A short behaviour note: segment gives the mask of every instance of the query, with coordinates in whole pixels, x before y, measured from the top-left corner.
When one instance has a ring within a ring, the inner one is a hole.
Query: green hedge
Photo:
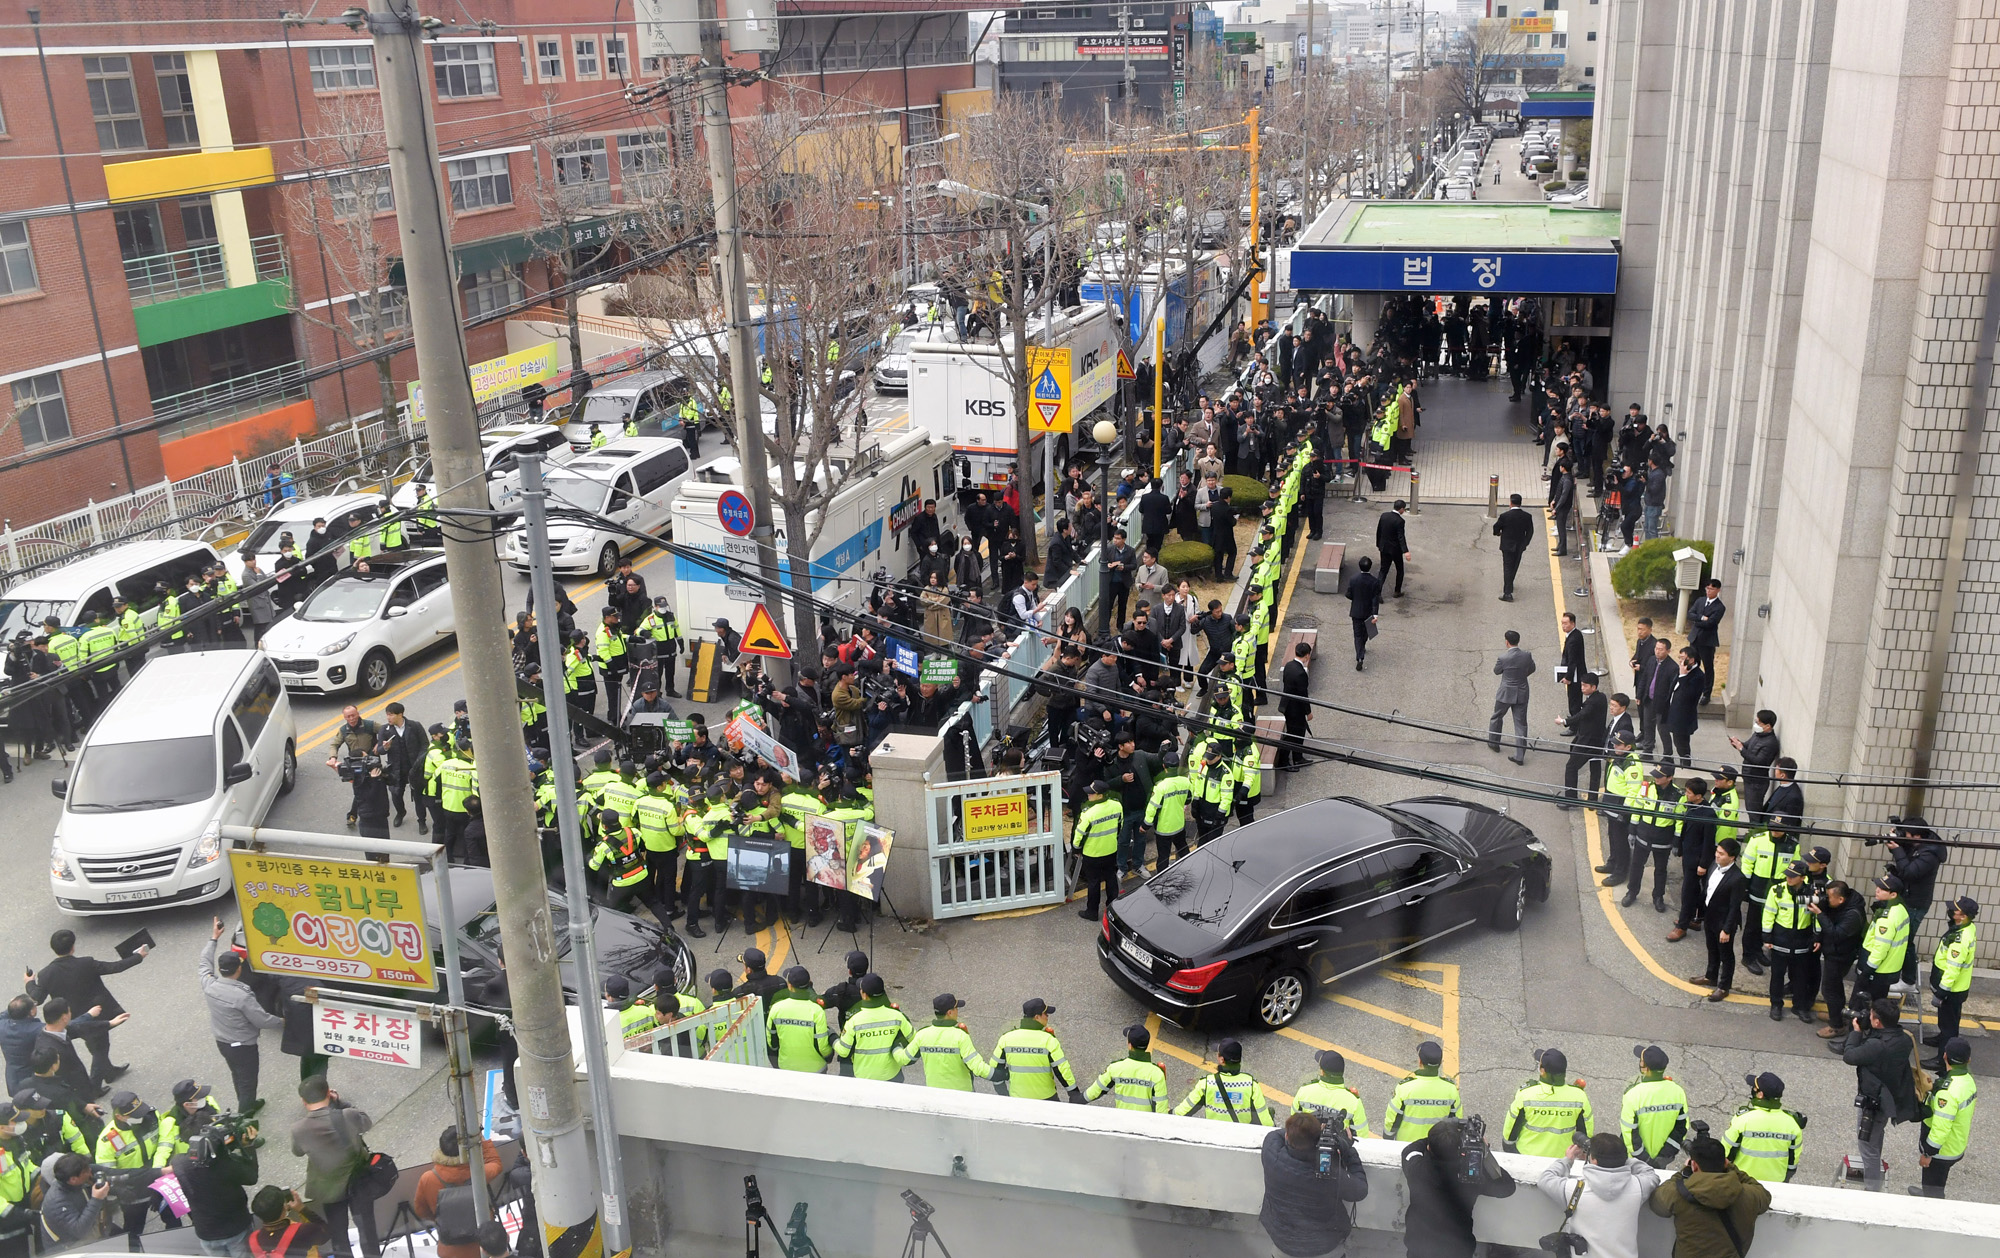
[[[1562,190],[1567,186],[1565,182],[1560,180],[1552,180],[1542,184],[1542,190],[1545,194]]]
[[[1543,160],[1533,163],[1533,167],[1538,173],[1545,174],[1553,172],[1556,168],[1556,163],[1552,160]]]
[[[1614,564],[1612,570],[1612,583],[1617,595],[1626,598],[1639,598],[1654,590],[1675,590],[1673,551],[1691,546],[1704,555],[1702,579],[1706,580],[1712,564],[1713,546],[1711,542],[1662,537],[1641,543]]]
[[[1260,481],[1241,475],[1224,475],[1220,483],[1232,490],[1231,503],[1240,516],[1250,516],[1260,512],[1271,496],[1268,488]]]
[[[1210,545],[1197,541],[1178,541],[1165,543],[1158,557],[1160,563],[1175,578],[1205,573],[1213,569],[1214,563],[1214,551]]]

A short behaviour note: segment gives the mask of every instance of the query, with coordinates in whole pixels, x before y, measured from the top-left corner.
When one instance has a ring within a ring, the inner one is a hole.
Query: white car
[[[660,536],[671,527],[672,503],[690,468],[686,450],[681,441],[655,437],[621,438],[577,458],[545,479],[552,511],[571,511],[606,517],[619,527],[605,528],[583,519],[557,518],[549,527],[550,562],[556,572],[612,577],[620,554],[641,545],[632,532]],[[529,566],[522,528],[508,532],[501,557],[524,573]],[[775,432],[776,415],[767,414],[767,431]]]
[[[314,519],[324,519],[328,525],[328,537],[335,542],[348,538],[347,520],[358,514],[365,526],[387,511],[387,502],[380,494],[369,492],[279,501],[222,560],[233,579],[241,580],[244,554],[255,554],[264,573],[270,576],[281,553],[281,539],[289,533],[303,558],[308,549]]]
[[[496,427],[482,432],[480,438],[491,502],[496,510],[518,503],[520,482],[518,459],[522,453],[540,453],[547,466],[567,462],[573,452],[561,429],[549,424],[523,423]],[[432,460],[428,455],[419,462],[411,479],[398,488],[390,500],[392,507],[399,511],[412,511],[435,484]]]
[[[259,651],[212,650],[155,657],[117,694],[87,733],[70,776],[51,781],[52,792],[64,801],[49,854],[49,884],[60,912],[76,915],[131,911],[210,900],[228,894],[231,886],[223,825],[261,826],[275,798],[291,790],[297,779],[296,729],[289,701],[270,658]]]
[[[1553,205],[1572,206],[1588,205],[1589,187],[1587,183],[1579,183],[1547,196],[1547,202]]]
[[[416,656],[455,637],[455,612],[443,554],[435,551],[412,551],[405,557],[372,559],[367,576],[346,568],[318,588],[293,613],[267,628],[260,646],[274,661],[287,691],[330,694],[357,688],[367,695],[378,695],[388,688],[398,669]]]
[[[955,340],[955,332],[950,333],[946,325],[919,324],[894,335],[872,369],[872,380],[876,390],[906,392],[909,386],[910,364],[910,348],[913,344]],[[767,431],[775,431],[775,406],[769,406]]]
[[[1440,185],[1437,199],[1449,201],[1470,201],[1476,199],[1476,193],[1473,184],[1468,180],[1448,180]]]

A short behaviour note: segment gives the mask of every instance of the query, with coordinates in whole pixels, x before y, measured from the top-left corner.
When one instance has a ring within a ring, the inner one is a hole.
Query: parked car
[[[916,344],[955,340],[955,333],[949,324],[919,324],[896,334],[874,364],[871,378],[877,391],[906,392],[909,386],[910,364],[910,347]],[[775,410],[773,406],[772,429],[775,425]]]
[[[1471,201],[1477,199],[1476,189],[1472,181],[1467,179],[1451,179],[1440,184],[1437,199],[1449,201]]]
[[[656,973],[671,967],[676,990],[694,994],[696,961],[689,947],[670,926],[662,926],[630,914],[592,903],[591,928],[601,977],[624,976],[635,995],[653,986]],[[462,972],[469,976],[498,974],[502,953],[492,872],[487,866],[449,865],[452,906]],[[571,957],[568,902],[563,892],[549,891],[550,924],[566,1001],[573,1004],[579,999],[575,964]],[[438,986],[428,997],[405,993],[409,998],[442,1002],[447,1000],[440,926],[444,919],[430,878],[421,882],[431,953],[438,970]],[[231,940],[231,948],[248,961],[247,942],[240,923]],[[337,988],[350,985],[332,978],[320,985]]]
[[[562,428],[546,423],[517,423],[490,428],[479,434],[493,509],[504,509],[518,503],[520,488],[518,458],[525,453],[539,453],[547,465],[565,462],[575,453]],[[390,503],[396,510],[407,511],[416,507],[424,495],[434,491],[436,482],[431,459],[427,454],[418,464],[411,478],[395,490]]]
[[[390,502],[378,493],[367,492],[288,500],[276,504],[223,560],[232,578],[241,579],[244,554],[255,555],[266,576],[272,573],[280,553],[281,538],[290,534],[302,558],[306,556],[313,520],[326,519],[329,539],[337,543],[349,537],[348,518],[359,515],[365,527],[387,511]]]
[[[1101,967],[1116,984],[1158,1014],[1184,1027],[1248,1024],[1272,1031],[1291,1024],[1319,988],[1480,922],[1504,931],[1518,928],[1527,902],[1547,899],[1551,865],[1545,848],[1523,824],[1486,805],[1445,797],[1421,797],[1383,806],[1340,796],[1296,807],[1226,834],[1170,865],[1132,893],[1113,901],[1103,916],[1098,952]]]
[[[355,688],[372,697],[386,690],[398,670],[415,657],[455,637],[455,611],[444,556],[437,550],[410,550],[373,557],[367,576],[346,568],[323,584],[289,615],[267,628],[259,646],[271,655],[287,690],[330,695]]]
[[[663,535],[671,526],[671,505],[690,465],[682,442],[652,436],[616,439],[575,459],[544,477],[552,511],[572,509],[608,517],[628,530]],[[641,544],[629,534],[578,521],[558,519],[550,525],[550,557],[556,572],[590,573],[607,578],[614,574],[620,554]],[[507,536],[504,558],[518,570],[525,571],[529,563],[522,546],[523,533],[517,528]]]
[[[1555,193],[1548,195],[1546,199],[1551,205],[1575,206],[1588,205],[1589,187],[1587,183],[1577,183],[1569,186]]]
[[[1196,246],[1201,249],[1219,249],[1227,245],[1234,233],[1227,210],[1211,210],[1204,213],[1196,229],[1195,236]]]
[[[40,632],[43,621],[53,616],[66,628],[87,627],[98,613],[110,618],[115,597],[126,597],[150,629],[163,597],[155,589],[162,580],[173,590],[181,589],[188,578],[222,561],[213,548],[203,541],[133,541],[69,561],[8,588],[0,597],[0,637],[10,642],[22,628]]]
[[[88,730],[69,777],[52,780],[51,791],[63,801],[50,852],[49,879],[59,912],[75,915],[121,912],[215,899],[231,890],[221,825],[261,825],[275,799],[297,784],[296,730],[287,695],[272,660],[261,650],[212,650],[156,656],[121,690]]]
[[[620,376],[593,387],[586,396],[582,407],[570,413],[561,429],[575,452],[582,453],[590,450],[593,428],[599,429],[608,440],[622,436],[627,419],[636,421],[642,428],[657,424],[659,436],[677,437],[681,431],[679,404],[693,393],[693,385],[683,373],[671,370],[649,370]]]

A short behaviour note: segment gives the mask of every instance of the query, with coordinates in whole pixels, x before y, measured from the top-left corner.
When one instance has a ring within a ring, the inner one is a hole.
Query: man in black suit
[[[1727,609],[1719,597],[1721,582],[1712,578],[1705,583],[1703,595],[1689,604],[1690,637],[1688,645],[1693,652],[1705,681],[1701,702],[1707,704],[1712,696],[1714,655],[1719,644],[1719,624]]]
[[[1691,976],[1688,981],[1708,985],[1712,989],[1706,999],[1718,1003],[1725,1000],[1733,983],[1735,963],[1732,941],[1740,928],[1742,907],[1747,891],[1747,881],[1736,863],[1741,844],[1733,837],[1717,844],[1711,861],[1695,869],[1695,876],[1700,879],[1703,926],[1707,947],[1707,968],[1704,974]]]
[[[1691,649],[1683,648],[1678,655],[1678,673],[1673,679],[1667,703],[1663,732],[1662,763],[1673,764],[1677,756],[1681,769],[1692,769],[1690,740],[1698,728],[1701,697],[1707,681],[1697,665]]]
[[[61,928],[50,936],[50,947],[56,956],[37,971],[28,971],[26,991],[38,1001],[60,996],[78,1014],[93,1010],[92,1017],[108,1023],[126,1011],[103,983],[104,976],[123,972],[139,965],[150,951],[150,945],[141,946],[131,955],[112,962],[74,955],[75,933]],[[103,1085],[125,1073],[130,1067],[111,1063],[108,1026],[95,1026],[79,1035],[90,1051],[92,1059],[91,1079]]]
[[[1493,535],[1499,538],[1503,567],[1503,591],[1499,601],[1513,601],[1514,584],[1522,556],[1533,539],[1536,529],[1533,517],[1522,508],[1522,495],[1515,493],[1509,497],[1510,508],[1499,516],[1492,529]]]
[[[1381,605],[1382,583],[1371,571],[1372,563],[1368,557],[1364,556],[1358,560],[1358,572],[1348,580],[1346,595],[1350,601],[1350,614],[1353,630],[1357,671],[1363,671],[1370,627],[1374,624]]]
[[[1632,704],[1630,696],[1621,692],[1610,695],[1607,715],[1605,747],[1607,751],[1622,736],[1627,745],[1636,745],[1636,737],[1633,720],[1630,711]]]
[[[1140,496],[1137,503],[1145,549],[1157,556],[1163,544],[1172,516],[1173,502],[1162,489],[1159,480],[1150,482],[1145,493]]]
[[[1669,754],[1670,742],[1665,733],[1668,706],[1678,669],[1672,657],[1670,640],[1656,637],[1651,639],[1653,654],[1638,686],[1638,696],[1640,707],[1640,751],[1649,756],[1653,753],[1656,738],[1660,742],[1663,754]]]
[[[1568,555],[1569,526],[1574,508],[1575,494],[1575,480],[1568,460],[1557,462],[1552,478],[1550,490],[1550,510],[1556,533],[1557,547],[1553,554],[1560,557]]]
[[[1380,553],[1380,582],[1386,585],[1389,570],[1393,564],[1396,574],[1394,597],[1402,597],[1408,546],[1404,514],[1408,505],[1406,501],[1397,499],[1391,510],[1383,513],[1378,522],[1377,535],[1377,546]]]
[[[1762,811],[1762,819],[1775,828],[1794,832],[1801,822],[1804,806],[1802,788],[1794,781],[1798,766],[1791,756],[1780,756],[1772,764],[1773,782]]]
[[[1576,800],[1579,770],[1588,770],[1589,790],[1584,799],[1589,803],[1597,799],[1604,756],[1608,701],[1598,690],[1598,679],[1594,673],[1577,672],[1574,689],[1580,690],[1582,697],[1567,719],[1558,722],[1570,731],[1571,741],[1565,771],[1566,798]],[[1575,804],[1566,803],[1559,806],[1565,811],[1574,810]]]
[[[1755,715],[1752,735],[1747,740],[1732,736],[1729,741],[1742,755],[1741,777],[1743,814],[1747,820],[1756,820],[1762,815],[1766,795],[1770,788],[1770,767],[1780,755],[1782,744],[1775,733],[1776,713],[1769,709],[1760,709]]]
[[[1633,744],[1644,752],[1651,752],[1653,745],[1653,734],[1645,708],[1651,674],[1656,658],[1654,644],[1653,622],[1647,617],[1640,617],[1636,623],[1638,636],[1634,643],[1630,664],[1633,671],[1633,693],[1637,701],[1633,708],[1634,717],[1638,724],[1639,739]]]
[[[1302,752],[1303,737],[1309,732],[1310,704],[1306,697],[1309,685],[1309,666],[1313,652],[1312,645],[1302,642],[1295,647],[1295,659],[1286,663],[1282,674],[1279,713],[1284,718],[1285,730],[1277,758],[1277,766],[1280,771],[1291,772],[1303,768],[1306,762]]]
[[[1581,681],[1586,669],[1585,641],[1573,613],[1564,612],[1559,620],[1565,635],[1561,651],[1561,662],[1568,700],[1567,711],[1572,714],[1577,712],[1583,700]]]

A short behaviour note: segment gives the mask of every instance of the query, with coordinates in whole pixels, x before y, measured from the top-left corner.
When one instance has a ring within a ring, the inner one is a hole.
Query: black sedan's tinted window
[[[1443,852],[1426,845],[1406,844],[1379,854],[1375,859],[1383,868],[1387,879],[1383,883],[1385,890],[1401,890],[1416,887],[1458,870],[1458,862]]]
[[[1285,927],[1317,919],[1329,913],[1379,894],[1367,860],[1352,860],[1311,879],[1296,891],[1272,916],[1272,927]]]

